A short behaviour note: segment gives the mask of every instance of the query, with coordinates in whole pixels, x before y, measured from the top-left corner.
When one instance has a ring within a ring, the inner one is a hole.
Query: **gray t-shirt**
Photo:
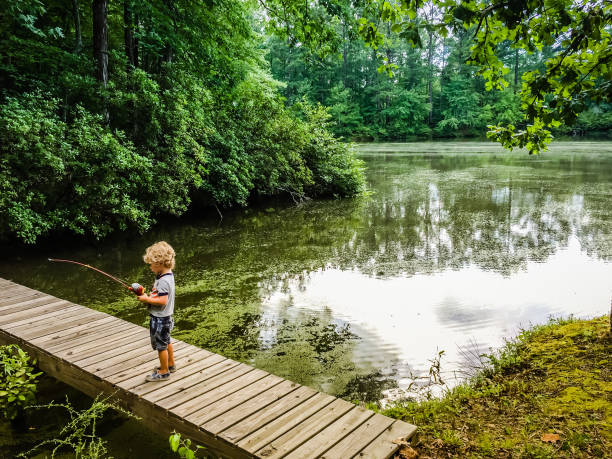
[[[173,273],[170,272],[156,277],[156,279],[150,296],[158,296],[156,297],[168,296],[167,303],[163,306],[154,305],[148,304],[148,310],[151,315],[158,317],[167,317],[172,315],[174,311],[175,289],[174,278]]]

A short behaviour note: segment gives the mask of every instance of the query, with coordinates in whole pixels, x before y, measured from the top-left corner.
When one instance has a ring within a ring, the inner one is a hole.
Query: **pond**
[[[612,142],[559,142],[538,157],[522,152],[506,152],[492,143],[461,142],[358,145],[359,154],[367,166],[368,193],[355,199],[308,201],[298,205],[272,204],[227,212],[221,220],[216,216],[162,223],[145,236],[114,239],[96,246],[69,245],[5,256],[0,263],[0,276],[143,325],[148,320],[144,309],[118,285],[98,274],[75,266],[47,263],[47,256],[83,261],[132,282],[150,285],[153,277],[141,257],[147,245],[166,239],[177,251],[175,337],[287,378],[348,399],[369,401],[401,397],[415,375],[426,373],[440,350],[442,377],[451,384],[473,367],[476,356],[500,345],[523,327],[546,322],[550,316],[591,317],[609,312],[612,275]]]

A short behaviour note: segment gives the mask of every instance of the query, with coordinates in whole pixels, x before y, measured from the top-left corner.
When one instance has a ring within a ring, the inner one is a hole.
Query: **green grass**
[[[494,355],[488,356],[488,365],[477,373],[470,381],[449,391],[443,398],[419,402],[399,402],[381,412],[383,414],[415,424],[420,428],[410,444],[422,457],[519,458],[581,458],[602,457],[612,449],[612,388],[611,341],[608,316],[587,321],[571,319],[557,320],[525,331]],[[560,435],[556,443],[543,442],[542,435],[547,433]]]

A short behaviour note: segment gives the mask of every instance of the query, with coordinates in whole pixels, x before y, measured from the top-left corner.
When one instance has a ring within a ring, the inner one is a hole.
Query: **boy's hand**
[[[142,295],[137,297],[138,300],[142,302],[147,302],[149,301],[149,297],[146,293]]]

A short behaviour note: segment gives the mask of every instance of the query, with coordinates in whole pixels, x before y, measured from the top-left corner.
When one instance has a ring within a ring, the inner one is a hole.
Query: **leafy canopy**
[[[612,3],[604,0],[513,0],[501,1],[479,0],[402,0],[396,3],[385,0],[365,0],[362,17],[349,16],[348,21],[358,24],[359,33],[366,44],[375,50],[382,63],[380,70],[393,75],[394,64],[378,51],[385,43],[392,31],[414,46],[422,46],[421,35],[431,33],[446,37],[466,29],[473,35],[468,62],[478,67],[478,73],[485,78],[487,90],[504,89],[509,84],[506,79],[509,69],[497,55],[498,48],[505,43],[510,43],[512,47],[531,53],[551,45],[554,51],[541,70],[534,70],[524,75],[521,90],[521,104],[525,114],[525,127],[521,130],[513,124],[490,126],[489,137],[494,138],[507,148],[524,147],[531,153],[539,153],[552,139],[549,128],[558,126],[562,123],[570,125],[576,121],[579,114],[587,109],[588,103],[612,102],[612,78],[610,29],[612,14]],[[325,48],[318,47],[322,37],[329,34],[334,21],[347,20],[346,10],[348,4],[342,0],[333,0],[312,3],[308,9],[297,8],[304,3],[295,0],[266,0],[263,4],[271,18],[272,29],[290,37],[294,43],[311,46],[319,52],[335,51],[333,39]]]

